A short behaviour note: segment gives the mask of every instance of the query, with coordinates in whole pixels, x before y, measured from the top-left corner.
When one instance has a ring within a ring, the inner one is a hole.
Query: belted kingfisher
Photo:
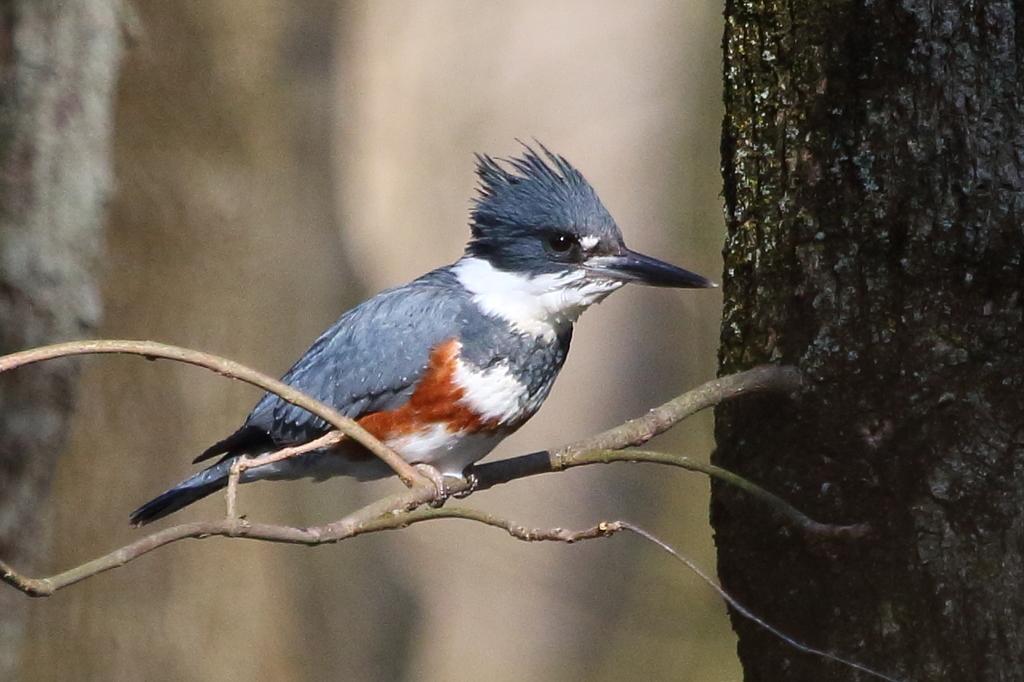
[[[283,381],[352,418],[410,463],[431,465],[442,476],[458,476],[526,422],[543,404],[567,356],[574,323],[582,312],[628,282],[664,287],[699,288],[715,286],[702,276],[627,249],[617,225],[581,173],[562,157],[540,146],[540,153],[526,145],[521,157],[499,160],[477,154],[478,193],[471,212],[471,239],[459,261],[437,269],[405,285],[382,292],[342,315],[283,377]],[[195,463],[220,455],[219,461],[132,512],[131,523],[141,527],[225,487],[233,461],[310,441],[330,431],[328,423],[268,392],[237,431],[197,456]],[[391,468],[355,441],[345,440],[330,450],[320,450],[243,471],[240,482],[349,475],[365,481],[390,475]]]

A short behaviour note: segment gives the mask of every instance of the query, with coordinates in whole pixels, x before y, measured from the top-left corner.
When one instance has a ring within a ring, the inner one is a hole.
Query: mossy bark
[[[805,392],[793,401],[752,397],[728,403],[717,410],[715,463],[749,477],[821,521],[870,524],[874,532],[863,539],[822,544],[800,536],[744,494],[715,484],[712,511],[724,587],[755,612],[797,639],[904,680],[1024,680],[1024,327],[1020,296],[1024,275],[1024,2],[984,0],[966,5],[955,0],[886,2],[822,1],[763,2],[731,0],[726,6],[723,168],[728,228],[720,372],[729,373],[768,361],[796,365],[808,380]],[[798,652],[734,613],[746,680],[814,680],[865,679],[851,669]]]

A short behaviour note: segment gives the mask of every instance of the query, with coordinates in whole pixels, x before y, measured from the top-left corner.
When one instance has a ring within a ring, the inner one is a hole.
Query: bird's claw
[[[450,496],[450,492],[444,475],[436,468],[431,465],[423,463],[417,463],[414,466],[419,472],[432,482],[435,488],[435,496],[433,500],[428,503],[430,507],[437,508],[441,508]]]
[[[479,482],[478,478],[474,472],[472,465],[463,472],[463,479],[467,485],[461,490],[451,495],[457,499],[463,499],[469,496],[476,491]]]

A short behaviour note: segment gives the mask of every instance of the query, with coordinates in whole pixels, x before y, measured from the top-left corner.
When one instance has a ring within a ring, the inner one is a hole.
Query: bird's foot
[[[444,475],[436,468],[430,464],[422,463],[417,463],[413,465],[419,472],[432,482],[435,488],[435,496],[433,500],[427,504],[432,507],[437,508],[442,507],[450,495],[449,489]]]
[[[471,495],[477,488],[479,481],[471,465],[464,471],[462,476],[465,486],[459,491],[451,495],[457,499],[463,499]]]

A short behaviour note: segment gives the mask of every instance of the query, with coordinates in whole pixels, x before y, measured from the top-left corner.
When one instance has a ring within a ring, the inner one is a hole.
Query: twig
[[[570,543],[611,534],[618,529],[609,524],[602,523],[583,531],[571,531],[559,528],[547,529],[530,529],[481,511],[461,508],[419,508],[408,511],[397,511],[414,491],[406,491],[402,494],[386,498],[388,513],[376,513],[377,504],[371,505],[335,523],[307,528],[255,523],[238,518],[182,524],[150,534],[113,552],[51,577],[35,579],[22,576],[0,560],[0,580],[33,597],[49,596],[63,588],[125,564],[160,547],[185,539],[203,539],[215,536],[250,539],[276,543],[299,544],[311,546],[335,543],[355,536],[387,530],[401,529],[420,522],[444,518],[460,518],[503,529],[517,539],[528,541],[558,541]],[[421,488],[420,493],[427,493],[420,505],[430,500],[431,488]]]
[[[632,532],[653,543],[685,565],[716,592],[724,601],[741,615],[788,644],[800,651],[834,661],[888,682],[902,682],[902,681],[855,662],[845,659],[830,652],[808,646],[787,635],[762,619],[746,608],[693,562],[682,555],[668,544],[647,531],[628,522],[615,522],[616,530],[624,530]]]
[[[150,359],[161,358],[173,360],[206,368],[228,377],[240,380],[275,394],[288,402],[304,409],[319,417],[345,435],[356,440],[388,464],[407,487],[426,484],[426,478],[357,423],[324,404],[286,384],[241,364],[219,356],[156,342],[125,340],[92,340],[71,342],[40,347],[0,357],[0,373],[29,364],[60,357],[91,354],[123,354],[140,355]]]
[[[761,500],[808,535],[824,538],[859,538],[871,533],[870,525],[865,523],[846,525],[827,524],[814,520],[779,497],[738,474],[714,465],[696,461],[684,456],[645,450],[620,451],[601,449],[588,451],[579,449],[575,443],[553,453],[544,451],[475,466],[472,471],[476,479],[472,492],[484,490],[498,484],[529,476],[553,472],[584,465],[620,462],[643,462],[663,464],[701,473],[738,487]],[[559,459],[559,452],[572,452],[571,456]],[[604,434],[588,440],[597,443]],[[613,428],[608,434],[619,430]]]
[[[738,475],[716,466],[698,462],[683,456],[640,450],[616,452],[624,448],[642,445],[686,418],[726,400],[750,393],[794,393],[801,388],[801,377],[794,368],[785,366],[762,366],[711,381],[651,410],[647,414],[599,434],[552,451],[543,451],[474,466],[472,472],[475,477],[473,491],[479,491],[526,476],[559,471],[583,465],[626,461],[660,463],[700,472],[739,487],[765,502],[807,534],[823,537],[854,538],[866,535],[870,530],[869,524],[835,525],[815,521],[774,494]]]
[[[555,470],[574,466],[574,458],[583,453],[598,450],[618,450],[628,447],[637,447],[666,431],[683,419],[726,400],[752,393],[794,393],[800,390],[802,381],[800,374],[794,367],[785,366],[764,365],[713,380],[651,410],[645,415],[597,435],[566,446],[552,453],[551,458]]]
[[[236,506],[238,485],[241,481],[241,476],[246,470],[259,467],[296,456],[305,453],[333,446],[341,442],[346,436],[339,431],[331,431],[326,434],[304,444],[284,448],[255,457],[239,457],[234,460],[229,470],[228,481],[225,493],[228,519],[237,517]]]
[[[426,507],[409,511],[375,515],[363,521],[352,517],[331,525],[302,529],[278,525],[253,524],[239,518],[229,518],[222,521],[182,524],[148,536],[107,555],[50,578],[33,579],[20,576],[0,561],[0,578],[30,596],[41,597],[97,574],[120,566],[135,558],[170,543],[187,538],[202,539],[215,536],[244,538],[281,543],[315,545],[334,543],[358,535],[405,528],[420,522],[439,519],[460,519],[473,521],[504,530],[514,538],[527,542],[552,541],[570,543],[610,536],[623,530],[632,532],[653,543],[684,564],[740,614],[800,651],[832,660],[888,682],[901,682],[894,678],[829,652],[808,646],[790,637],[751,612],[728,593],[694,563],[648,531],[626,521],[603,521],[587,529],[576,531],[560,528],[543,529],[520,526],[507,519],[474,509]]]
[[[558,471],[580,465],[594,463],[589,458],[596,451],[618,450],[642,445],[689,416],[727,400],[751,393],[794,393],[801,388],[800,374],[793,367],[765,365],[710,381],[650,411],[645,415],[596,435],[551,451],[544,451],[475,466],[472,473],[477,477],[475,490],[481,490],[529,475]]]
[[[220,357],[163,344],[135,341],[89,341],[54,345],[0,357],[0,371],[56,357],[98,353],[124,353],[165,358],[202,366],[267,390],[317,415],[338,429],[310,442],[250,459],[238,458],[230,469],[227,499],[227,519],[183,524],[155,532],[106,555],[48,578],[27,578],[0,560],[0,580],[33,597],[49,596],[60,589],[121,566],[160,547],[187,538],[201,539],[216,536],[244,538],[271,542],[311,545],[334,543],[357,535],[403,528],[426,520],[458,517],[502,529],[519,540],[572,542],[608,536],[625,529],[646,538],[685,564],[716,591],[736,611],[799,650],[833,660],[889,682],[900,681],[830,653],[797,642],[747,610],[690,561],[649,532],[623,521],[603,522],[583,531],[527,528],[488,513],[472,509],[422,507],[435,499],[435,488],[410,466],[351,420],[290,387],[256,371]],[[869,532],[867,525],[837,526],[816,522],[777,496],[731,472],[684,457],[649,451],[617,452],[623,448],[640,446],[686,417],[729,398],[753,392],[794,392],[800,388],[800,376],[792,367],[760,367],[708,383],[615,428],[551,452],[541,452],[474,467],[472,479],[453,491],[469,493],[528,476],[590,464],[618,461],[655,462],[699,472],[737,486],[760,499],[808,533],[853,537]],[[236,493],[241,474],[248,469],[337,444],[344,436],[353,437],[389,463],[410,489],[369,504],[335,523],[307,528],[252,523],[236,515]]]
[[[838,538],[860,538],[871,532],[869,524],[838,525],[822,523],[814,520],[781,498],[737,474],[717,466],[695,461],[686,457],[652,451],[632,450],[622,453],[609,450],[600,450],[580,453],[574,456],[572,466],[594,463],[605,463],[617,461],[626,461],[660,463],[702,473],[737,487],[758,498],[799,528],[807,535]]]
[[[5,564],[0,564],[3,580],[31,594],[42,595],[124,563],[165,544],[186,538],[219,535],[311,544],[334,542],[374,529],[391,528],[418,520],[449,515],[449,511],[420,511],[421,516],[409,516],[413,510],[434,498],[434,488],[424,481],[404,493],[377,501],[332,524],[305,530],[247,522],[237,518],[236,503],[237,484],[244,470],[336,444],[345,435],[356,438],[369,447],[378,446],[384,450],[378,453],[401,475],[404,469],[412,470],[405,482],[410,485],[423,477],[357,425],[332,409],[267,376],[223,358],[163,344],[135,341],[91,341],[62,344],[34,349],[0,358],[0,371],[43,360],[70,355],[101,353],[125,353],[166,358],[199,365],[270,391],[328,421],[339,429],[311,442],[247,460],[240,458],[230,472],[227,497],[228,517],[223,522],[187,524],[153,534],[100,559],[41,582],[23,578]],[[688,416],[727,399],[750,392],[793,392],[801,386],[798,373],[791,368],[767,366],[714,380],[614,429],[548,453],[538,453],[475,468],[475,489],[468,486],[461,491],[479,490],[520,477],[590,464],[617,461],[642,461],[663,463],[705,473],[738,486],[755,495],[809,533],[853,536],[867,531],[864,526],[832,526],[816,522],[771,493],[730,472],[678,456],[645,451],[614,452],[618,449],[642,444]]]
[[[237,490],[240,480],[241,468],[243,464],[244,458],[238,457],[233,460],[229,469],[228,478],[226,489],[226,519],[234,519],[238,518],[237,509]]]
[[[470,492],[526,476],[588,464],[616,461],[650,461],[700,471],[739,486],[763,500],[806,531],[834,535],[855,535],[865,529],[859,526],[831,526],[813,521],[774,495],[744,479],[712,465],[701,464],[684,457],[645,451],[614,452],[607,448],[642,443],[690,414],[732,397],[754,391],[792,391],[800,384],[797,374],[788,368],[760,368],[713,381],[651,411],[648,415],[552,453],[537,453],[477,467],[477,485],[453,483],[453,492]],[[221,521],[184,524],[151,534],[110,554],[49,578],[33,579],[24,577],[0,562],[0,579],[31,596],[46,596],[63,587],[124,564],[159,547],[186,538],[202,538],[216,535],[312,545],[338,541],[368,532],[402,527],[422,520],[456,516],[502,527],[520,539],[569,539],[561,529],[527,531],[478,511],[418,508],[435,499],[435,488],[428,482],[374,502],[331,524],[305,529],[266,524],[255,524],[236,517],[233,489],[228,496],[229,517]],[[328,445],[341,436],[332,432],[313,442],[244,461],[232,470],[235,487],[243,468],[257,466]],[[164,346],[139,342],[90,342],[87,352],[138,352],[139,344],[150,352],[165,352]],[[0,359],[0,372],[10,364],[10,356]],[[159,356],[178,359],[177,349]],[[274,381],[256,384],[274,391]],[[96,350],[95,343],[103,343],[106,350]],[[28,351],[38,359],[44,359],[35,351]],[[46,357],[58,357],[57,350]],[[588,450],[585,446],[604,446]]]

